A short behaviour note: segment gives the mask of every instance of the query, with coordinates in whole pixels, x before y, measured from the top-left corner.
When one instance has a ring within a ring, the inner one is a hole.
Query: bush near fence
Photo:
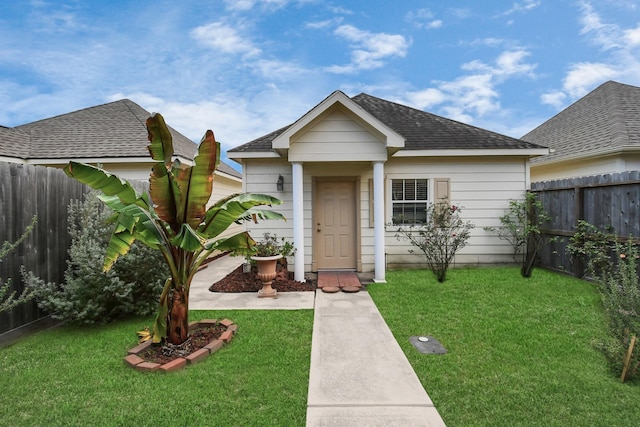
[[[33,231],[18,248],[0,263],[0,276],[4,280],[11,279],[13,290],[21,293],[24,287],[20,272],[21,265],[48,281],[63,281],[66,267],[67,253],[71,240],[68,233],[67,208],[71,200],[83,199],[88,188],[65,175],[62,170],[47,167],[0,162],[0,242],[17,240],[35,215],[38,220]],[[45,320],[47,316],[38,309],[35,301],[30,301],[4,313],[0,313],[0,343],[9,336],[11,331]]]

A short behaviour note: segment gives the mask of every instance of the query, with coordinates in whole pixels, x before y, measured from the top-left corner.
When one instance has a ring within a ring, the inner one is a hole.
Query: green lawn
[[[517,268],[450,269],[445,283],[438,283],[430,271],[396,271],[387,273],[388,284],[375,284],[368,287],[370,293],[441,415],[448,426],[630,426],[640,424],[640,384],[620,383],[617,374],[610,372],[604,358],[593,344],[607,332],[597,290],[593,285],[558,274],[537,269],[530,279],[522,279]],[[413,348],[408,339],[411,335],[433,335],[449,350],[446,355],[424,355]]]
[[[230,318],[239,325],[238,335],[224,348],[200,363],[172,373],[142,373],[124,365],[123,360],[127,350],[136,344],[136,331],[153,322],[151,318],[118,322],[107,326],[89,328],[64,327],[36,334],[0,351],[0,425],[29,426],[266,426],[304,425],[305,421],[313,314],[312,310],[296,311],[199,311],[191,313],[190,320],[206,318]]]

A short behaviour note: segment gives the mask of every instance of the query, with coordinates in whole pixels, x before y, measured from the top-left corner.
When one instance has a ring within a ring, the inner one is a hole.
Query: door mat
[[[424,336],[412,336],[408,339],[414,347],[421,353],[426,354],[445,354],[448,352],[441,344],[438,340],[431,336],[426,335]]]

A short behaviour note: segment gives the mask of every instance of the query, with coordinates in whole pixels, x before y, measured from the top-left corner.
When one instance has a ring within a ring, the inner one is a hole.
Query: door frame
[[[316,205],[317,186],[318,182],[348,182],[353,183],[354,193],[355,215],[354,221],[355,233],[355,251],[356,271],[362,272],[361,239],[361,211],[360,188],[360,176],[312,176],[312,198],[311,202],[312,206],[311,226],[312,248],[312,272],[318,272],[318,265],[316,256],[318,243],[317,234],[314,226],[317,222]]]

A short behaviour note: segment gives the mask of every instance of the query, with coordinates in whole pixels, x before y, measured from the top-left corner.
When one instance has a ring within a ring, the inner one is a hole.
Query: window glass
[[[426,222],[428,198],[428,179],[392,179],[392,212],[393,224],[418,224]]]

